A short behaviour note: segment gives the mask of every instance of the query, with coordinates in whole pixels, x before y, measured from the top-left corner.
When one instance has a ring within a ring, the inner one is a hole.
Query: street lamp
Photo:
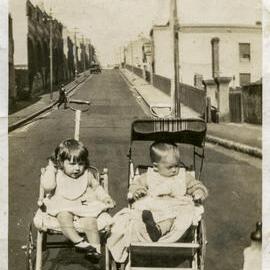
[[[50,98],[52,102],[53,98],[53,50],[52,33],[52,11],[50,8],[50,13],[49,18],[50,16],[49,22],[50,20],[49,28],[50,44],[49,42],[50,48],[50,57],[49,55],[50,61]]]

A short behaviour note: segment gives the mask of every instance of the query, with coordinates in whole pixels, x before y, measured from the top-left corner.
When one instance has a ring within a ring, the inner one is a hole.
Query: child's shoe
[[[147,231],[150,237],[153,242],[157,242],[160,238],[161,237],[161,233],[159,228],[153,218],[152,212],[148,210],[143,210],[142,215],[142,219],[145,224],[146,228]]]
[[[88,260],[94,264],[100,263],[99,262],[102,256],[102,254],[98,252],[94,247],[93,249],[88,251],[85,256],[87,260]]]
[[[95,250],[95,248],[91,246],[89,242],[84,239],[82,239],[82,240],[74,244],[75,248],[76,251],[79,252],[87,253],[93,250]]]

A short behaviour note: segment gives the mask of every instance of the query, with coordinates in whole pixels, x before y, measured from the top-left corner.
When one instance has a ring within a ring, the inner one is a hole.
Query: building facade
[[[196,79],[199,78],[206,80],[216,77],[231,77],[230,86],[235,87],[259,80],[262,75],[262,51],[261,47],[262,41],[262,28],[260,24],[256,25],[230,25],[181,25],[179,31],[179,43],[180,81],[186,84],[192,85],[196,84]],[[157,26],[153,28],[152,35],[154,46],[155,59],[154,68],[156,74],[172,79],[173,69],[173,54],[171,42],[172,38],[172,33],[169,26]],[[215,68],[217,73],[213,74],[213,68]]]
[[[30,0],[9,0],[9,9],[10,13],[9,20],[9,68],[10,72],[9,85],[9,92],[10,104],[22,99],[26,99],[34,95],[49,91],[52,82],[52,87],[56,88],[62,83],[70,81],[76,76],[76,72],[81,72],[89,67],[90,63],[95,58],[95,50],[89,40],[76,38],[76,33],[72,33],[57,20],[45,11],[43,1],[37,0],[34,5]]]
[[[22,1],[10,0],[10,12],[13,19],[14,58],[15,77],[16,82],[17,98],[24,98],[41,91],[43,91],[49,88],[50,72],[50,32],[52,36],[52,48],[53,70],[53,83],[57,84],[64,79],[63,68],[63,53],[62,24],[56,20],[51,18],[41,7],[35,6],[28,0],[20,0]]]
[[[74,51],[75,53],[74,47],[75,45],[73,39],[73,33],[72,33],[65,27],[63,27],[63,32],[62,30],[63,38],[63,51],[64,57],[63,61],[64,61],[63,71],[64,79],[65,81],[69,81],[75,77],[75,61],[74,56],[75,58]]]
[[[192,85],[198,84],[201,79],[207,80],[217,76],[231,78],[230,86],[236,87],[243,84],[256,81],[260,79],[262,75],[261,65],[262,61],[262,27],[260,21],[262,20],[261,1],[257,0],[248,0],[244,1],[238,0],[219,1],[213,0],[204,1],[194,0],[185,0],[177,2],[177,9],[179,24],[179,46],[180,80],[184,83]],[[167,10],[169,22],[163,21],[161,25],[154,26],[151,32],[154,54],[154,69],[157,74],[168,78],[172,78],[173,70],[173,36],[171,22],[173,15],[173,5],[168,6],[169,11]],[[212,73],[215,68],[215,74]]]
[[[125,62],[126,64],[132,66],[140,68],[149,70],[149,65],[151,61],[150,59],[151,51],[151,41],[150,39],[143,36],[144,35],[139,35],[137,39],[129,42],[124,51],[125,55],[124,54]]]
[[[17,95],[17,94],[15,82],[15,78],[14,61],[14,46],[13,33],[13,29],[12,18],[10,14],[9,15],[8,20],[9,44],[8,43],[9,49],[9,54],[8,58],[9,68],[9,103],[11,107],[16,101]]]

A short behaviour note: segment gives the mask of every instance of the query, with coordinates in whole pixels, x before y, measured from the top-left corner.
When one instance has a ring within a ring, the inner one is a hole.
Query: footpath
[[[28,106],[9,115],[8,124],[9,122],[8,127],[9,131],[11,131],[24,124],[28,122],[42,113],[54,107],[58,102],[58,98],[59,94],[57,90],[51,94],[53,94],[53,98],[51,101],[51,95],[50,93],[46,93],[38,96],[38,101]],[[86,72],[79,74],[78,78],[75,80],[65,85],[65,88],[67,92],[67,94],[71,94],[72,91],[80,84],[86,80],[89,76],[89,71],[86,71]]]
[[[207,141],[224,147],[251,155],[262,159],[262,126],[255,125],[244,123],[207,123]],[[131,87],[137,91],[144,101],[155,114],[163,117],[169,114],[169,109],[171,102],[171,97],[167,95],[147,82],[143,79],[126,69],[121,69],[120,71],[123,76]],[[181,118],[199,118],[199,114],[194,111],[181,103]],[[163,109],[156,110],[160,105]]]

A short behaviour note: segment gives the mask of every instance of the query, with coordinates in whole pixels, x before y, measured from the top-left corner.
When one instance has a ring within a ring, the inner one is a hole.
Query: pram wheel
[[[198,269],[200,270],[204,270],[205,259],[206,251],[206,246],[207,242],[206,237],[206,230],[204,220],[202,219],[198,227],[198,241],[200,245],[200,248],[198,254]]]
[[[37,231],[33,223],[32,223],[30,224],[29,225],[29,230],[27,238],[27,244],[24,246],[22,246],[22,249],[25,250],[26,258],[26,269],[29,270],[37,270],[35,269],[41,270],[43,264],[46,260],[48,256],[48,250],[45,249],[45,245],[41,241],[37,241],[35,236],[38,234],[38,238],[40,235],[44,236],[44,232],[37,232]],[[37,267],[36,263],[37,261],[37,250],[38,248],[39,258],[39,266]],[[37,247],[37,242],[39,242],[39,247]]]
[[[32,222],[29,226],[29,231],[28,235],[27,242],[26,246],[23,246],[22,249],[25,249],[26,257],[26,269],[29,270],[34,270],[35,268],[36,252],[36,248],[34,243],[33,232],[33,225]]]

